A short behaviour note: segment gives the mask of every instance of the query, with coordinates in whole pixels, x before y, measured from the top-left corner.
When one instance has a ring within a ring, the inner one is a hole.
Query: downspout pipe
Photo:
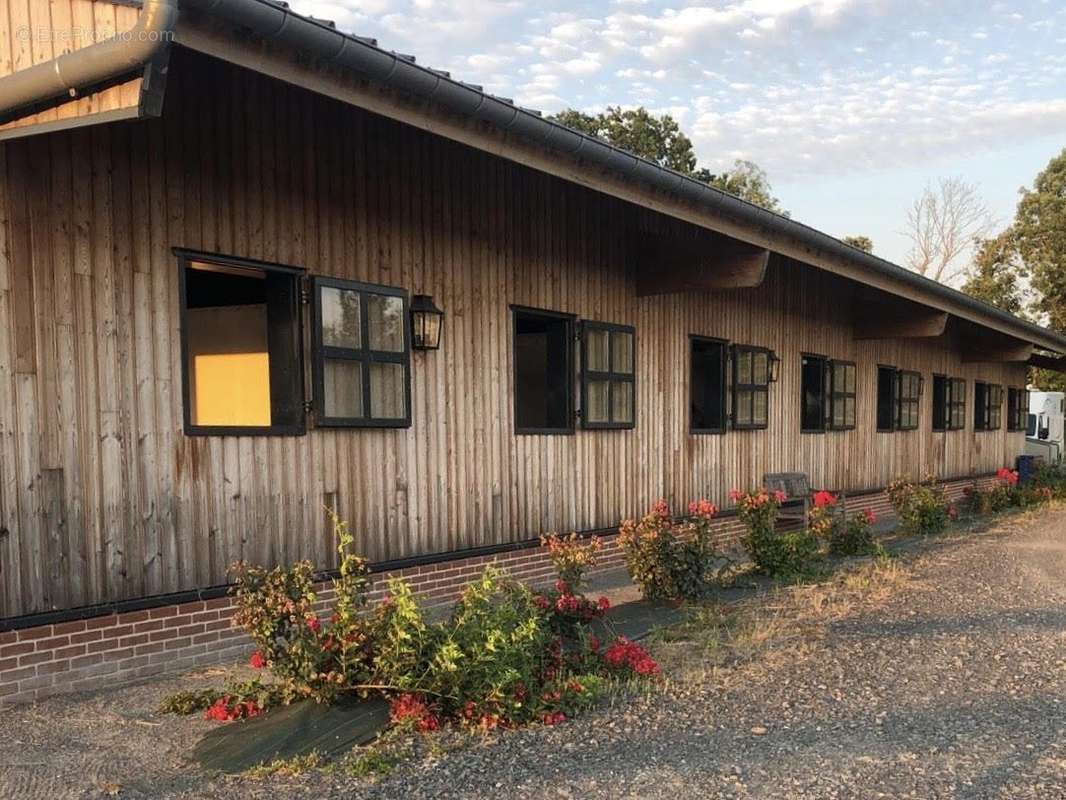
[[[54,59],[0,78],[0,117],[7,118],[22,109],[28,109],[64,97],[73,98],[83,91],[135,72],[145,66],[173,37],[173,32],[178,16],[177,0],[145,0],[136,24],[130,29],[98,43],[61,55]]]

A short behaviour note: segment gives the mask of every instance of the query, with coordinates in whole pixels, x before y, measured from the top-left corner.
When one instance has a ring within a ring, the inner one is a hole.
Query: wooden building
[[[232,561],[334,563],[326,507],[352,522],[364,553],[376,563],[413,563],[514,546],[547,531],[608,529],[663,496],[676,504],[707,496],[725,507],[729,488],[757,486],[766,472],[803,471],[817,487],[877,491],[899,475],[965,478],[992,473],[1023,451],[1026,364],[1058,365],[1066,339],[811,230],[632,156],[266,0],[148,0],[139,9],[98,0],[0,0],[0,463],[0,616],[10,629],[197,597],[196,591],[224,585]],[[438,348],[412,339],[427,304],[444,311]],[[78,85],[54,86],[57,73],[82,76]],[[101,46],[112,50],[88,64],[78,56]]]

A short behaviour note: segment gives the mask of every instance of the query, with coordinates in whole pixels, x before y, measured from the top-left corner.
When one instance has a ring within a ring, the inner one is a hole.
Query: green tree
[[[1044,314],[1051,327],[1058,331],[1066,331],[1066,148],[1035,178],[1032,189],[1023,189],[1013,226],[1018,251],[1031,276],[1033,288],[1037,294],[1035,308]]]
[[[681,130],[677,122],[668,113],[657,117],[643,107],[628,109],[610,106],[603,112],[594,116],[572,109],[561,112],[553,118],[568,126],[605,140],[636,155],[685,174],[692,174],[696,166],[696,159],[691,140]]]
[[[995,237],[976,241],[973,261],[967,272],[961,291],[1013,314],[1019,315],[1023,313],[1025,304],[1020,280],[1025,276],[1025,267],[1020,257],[1013,229],[1008,229]]]
[[[600,138],[639,156],[696,179],[755,204],[785,215],[772,191],[767,175],[759,166],[749,161],[737,160],[730,170],[717,174],[696,166],[697,161],[691,140],[680,128],[679,124],[668,114],[656,116],[643,107],[623,110],[619,107],[608,107],[603,113],[593,115],[574,109],[567,109],[554,116],[554,120],[575,129]]]
[[[856,235],[854,236],[845,236],[841,238],[842,242],[856,248],[868,253],[872,253],[873,249],[873,242],[869,237],[862,235]]]

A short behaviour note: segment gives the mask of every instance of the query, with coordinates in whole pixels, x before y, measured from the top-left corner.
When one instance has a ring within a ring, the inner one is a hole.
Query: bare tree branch
[[[912,270],[940,282],[949,284],[960,276],[967,266],[966,254],[971,248],[975,240],[987,237],[993,228],[994,222],[987,207],[978,194],[976,187],[959,177],[940,178],[935,187],[929,184],[908,211],[905,232],[912,245],[908,257],[908,265]]]

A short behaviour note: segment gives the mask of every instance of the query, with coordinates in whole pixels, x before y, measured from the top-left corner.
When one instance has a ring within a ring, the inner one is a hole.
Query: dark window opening
[[[896,428],[902,431],[916,430],[919,425],[920,403],[922,380],[920,373],[912,371],[903,370],[898,373],[897,390]]]
[[[573,432],[573,380],[572,349],[574,320],[572,316],[524,309],[514,309],[514,360],[515,428],[518,434],[553,434]]]
[[[690,426],[693,433],[720,433],[725,430],[726,420],[726,376],[727,346],[725,342],[692,336],[691,343],[690,411],[691,415]]]
[[[184,416],[186,434],[199,435],[298,434],[305,432],[302,350],[300,330],[299,270],[232,258],[179,252]]]
[[[584,321],[582,327],[582,427],[590,429],[633,428],[635,416],[635,328],[626,326]]]
[[[732,422],[734,429],[741,430],[764,429],[768,427],[768,406],[770,375],[770,362],[771,352],[765,348],[737,345],[732,347],[733,368],[732,373]]]
[[[829,362],[830,374],[829,387],[830,410],[829,427],[834,430],[850,430],[856,427],[856,365],[852,362],[834,360]]]
[[[801,430],[805,432],[821,432],[826,430],[826,388],[827,360],[823,357],[806,355],[802,357],[801,374]]]
[[[947,393],[948,380],[945,376],[934,375],[932,397],[933,402],[932,427],[933,431],[943,431],[947,429],[948,410]]]
[[[878,432],[892,432],[896,426],[896,407],[897,369],[893,367],[878,367],[877,380],[877,416],[876,423]]]
[[[315,405],[318,425],[354,427],[407,427],[410,423],[410,378],[407,295],[402,289],[327,278],[315,278],[315,289]]]

